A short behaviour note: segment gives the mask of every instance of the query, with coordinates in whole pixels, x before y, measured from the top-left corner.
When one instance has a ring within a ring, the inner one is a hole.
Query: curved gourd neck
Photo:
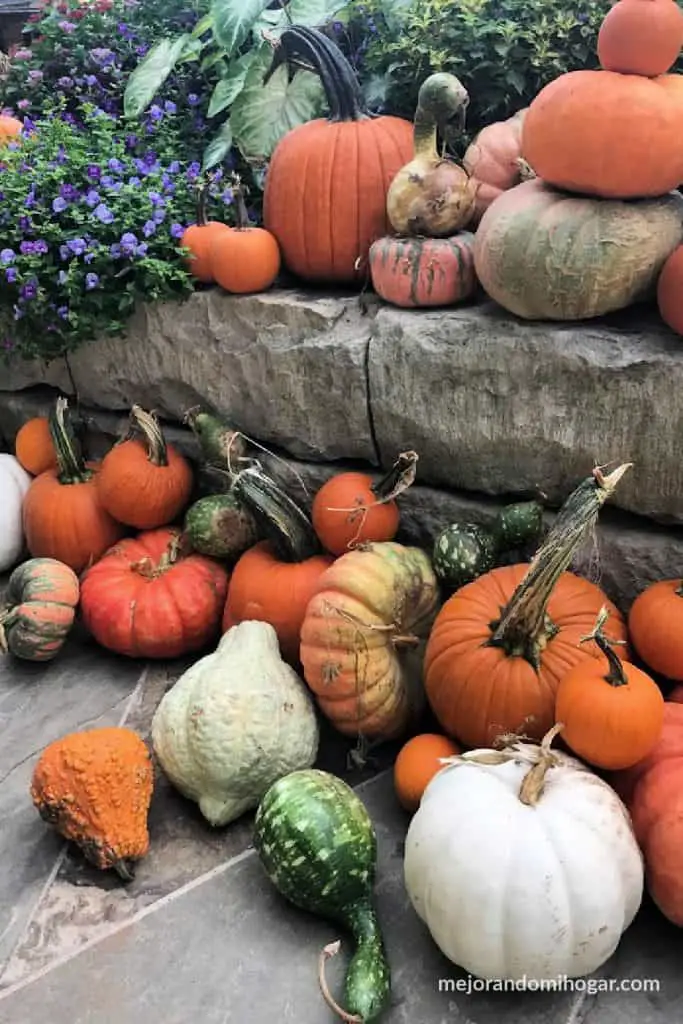
[[[348,926],[353,936],[356,947],[347,971],[345,989],[345,1008],[351,1016],[363,1022],[374,1021],[387,1004],[390,994],[391,982],[390,971],[376,913],[370,901],[366,900],[355,904],[348,918]]]

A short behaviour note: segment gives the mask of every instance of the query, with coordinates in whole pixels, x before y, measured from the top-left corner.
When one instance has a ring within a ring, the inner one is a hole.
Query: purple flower
[[[139,257],[143,257],[147,254],[148,248],[147,243],[143,242],[137,246],[135,251],[135,255]]]
[[[195,161],[190,164],[187,170],[186,174],[187,178],[191,181],[196,180],[201,170],[201,166],[199,162]]]
[[[20,290],[20,298],[25,301],[30,301],[37,296],[37,283],[34,278],[32,280],[23,285]]]
[[[119,23],[117,27],[117,31],[122,38],[129,40],[135,39],[135,34],[131,28],[124,23]]]
[[[30,49],[22,48],[15,51],[12,59],[16,61],[28,60],[31,59],[32,54]]]
[[[99,84],[97,77],[91,74],[90,75],[86,75],[84,80],[86,85],[91,88]]]
[[[88,264],[92,263],[95,257],[95,253],[91,251],[87,251],[84,256],[84,263]]]
[[[94,181],[99,181],[101,176],[101,168],[96,165],[89,165],[87,170],[87,174],[88,178]]]
[[[114,216],[111,210],[104,203],[100,203],[94,210],[94,215],[104,224],[110,224],[114,221]]]
[[[30,101],[26,99],[19,100],[17,105],[20,110],[27,110],[30,106]]]
[[[177,113],[177,107],[175,103],[171,101],[165,101],[164,106],[164,111],[168,114],[173,115]]]
[[[125,142],[126,148],[130,150],[134,150],[137,145],[139,141],[137,135],[133,134],[130,134],[126,136]]]
[[[227,187],[222,194],[222,199],[225,204],[228,205],[232,204],[234,197],[233,190]]]
[[[184,229],[182,225],[178,222],[174,222],[170,228],[170,233],[172,237],[176,239],[180,239],[184,233]]]
[[[151,237],[156,232],[157,228],[156,223],[152,220],[147,220],[143,226],[143,233],[146,238]]]
[[[153,206],[161,206],[165,205],[165,201],[163,196],[159,192],[155,191],[150,191],[148,194],[148,198]]]
[[[85,197],[85,202],[91,209],[98,205],[100,201],[100,194],[94,189],[90,189],[87,193]]]
[[[86,290],[91,290],[97,287],[99,283],[99,278],[97,274],[93,272],[86,274],[85,282],[86,286]]]
[[[20,251],[22,255],[45,255],[48,251],[47,243],[41,239],[36,241],[22,241],[20,245]]]
[[[35,190],[33,186],[25,198],[24,205],[27,208],[32,208],[35,204]]]
[[[114,184],[114,180],[112,176],[108,174],[106,174],[101,177],[100,181],[102,186],[106,188],[111,188]]]
[[[59,317],[65,320],[68,319],[68,307],[64,305],[57,308],[57,313]]]
[[[60,196],[53,200],[52,204],[52,208],[53,212],[58,213],[63,211],[67,208],[68,204],[66,200]]]
[[[169,164],[168,169],[169,174],[175,174],[179,173],[180,169],[180,163],[178,160],[174,160]]]
[[[145,44],[141,44],[136,47],[135,52],[138,57],[143,57],[148,53],[149,47]]]
[[[68,202],[72,202],[79,198],[79,191],[71,184],[63,184],[60,189],[60,196]]]
[[[0,251],[0,264],[7,265],[12,263],[16,260],[16,255],[14,251],[10,248],[5,248]]]
[[[148,115],[152,121],[157,121],[163,119],[163,110],[157,104],[153,104],[149,109]]]
[[[106,67],[112,63],[115,59],[115,55],[111,49],[107,48],[97,47],[90,50],[90,55],[95,63],[102,67]]]
[[[141,180],[138,176],[133,176],[128,179],[128,185],[136,188],[141,185]]]
[[[131,232],[125,232],[120,239],[121,250],[124,255],[133,255],[138,242],[136,235]]]
[[[112,258],[117,259],[121,257],[121,247],[119,243],[115,243],[110,246],[110,254]]]
[[[32,227],[32,223],[29,217],[24,215],[19,218],[19,225],[20,229],[24,232],[30,231]]]
[[[57,85],[62,89],[68,90],[73,87],[74,81],[70,76],[63,76],[57,80]]]
[[[79,237],[79,238],[72,239],[67,242],[67,246],[69,250],[73,255],[78,256],[82,255],[87,250],[87,244],[85,240]]]
[[[65,20],[61,20],[58,24],[59,27],[64,33],[69,34],[73,33],[75,31],[76,27],[75,23]]]
[[[156,207],[153,211],[152,215],[152,219],[158,224],[162,223],[165,219],[166,215],[165,211],[160,207]]]
[[[5,275],[7,282],[11,284],[15,282],[17,278],[17,273],[16,268],[10,267],[5,270]]]
[[[71,254],[69,248],[66,244],[62,244],[59,249],[61,261],[66,261],[71,258]]]
[[[31,83],[36,83],[42,80],[44,76],[42,70],[36,69],[32,69],[29,73],[28,78]]]
[[[193,107],[199,105],[200,101],[200,97],[194,93],[190,93],[187,98],[189,105]]]
[[[120,173],[123,171],[124,167],[121,161],[117,158],[111,158],[108,163],[108,167],[112,172],[116,173]]]

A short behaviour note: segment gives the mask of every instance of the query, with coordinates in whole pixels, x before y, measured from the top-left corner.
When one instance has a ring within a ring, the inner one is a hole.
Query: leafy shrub
[[[448,71],[458,76],[470,93],[471,103],[468,115],[468,128],[471,133],[488,123],[508,116],[527,105],[544,85],[566,71],[597,67],[596,44],[599,27],[612,0],[365,0],[356,7],[356,31],[362,41],[355,55],[363,75],[365,89],[381,102],[386,111],[413,118],[418,89],[425,76],[435,71]]]

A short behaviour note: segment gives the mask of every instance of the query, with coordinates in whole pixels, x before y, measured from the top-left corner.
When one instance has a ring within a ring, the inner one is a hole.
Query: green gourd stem
[[[567,570],[575,553],[596,522],[601,507],[613,493],[617,485],[631,464],[623,464],[606,477],[598,468],[574,490],[561,509],[550,532],[534,557],[524,577],[497,621],[491,624],[492,634],[487,644],[501,647],[507,655],[524,657],[536,670],[540,665],[541,654],[547,643],[557,632],[557,628],[547,617],[547,606],[554,588],[563,572]]]
[[[195,407],[185,412],[184,421],[191,429],[197,438],[203,456],[207,464],[230,472],[233,467],[232,463],[244,457],[246,453],[246,442],[244,436],[239,432],[229,427],[216,417],[201,410],[201,407]]]
[[[154,465],[160,467],[168,466],[168,459],[166,443],[160,426],[155,416],[151,413],[147,412],[138,405],[133,405],[131,412],[131,431],[139,430],[143,436],[147,449],[149,462]]]
[[[310,520],[300,507],[271,479],[255,464],[236,474],[233,480],[232,493],[249,508],[261,533],[268,539],[277,556],[281,561],[293,563],[304,561],[323,552]]]
[[[267,83],[277,68],[285,64],[291,67],[302,67],[318,75],[322,83],[329,109],[329,121],[362,121],[369,116],[365,109],[361,89],[353,69],[340,50],[326,35],[317,29],[293,25],[282,32],[270,67],[264,76],[263,83]]]
[[[412,450],[400,454],[388,472],[370,488],[373,495],[381,502],[393,500],[413,484],[416,474],[416,468],[418,460],[418,454]]]
[[[68,413],[68,402],[66,398],[59,397],[49,415],[49,428],[56,456],[59,482],[63,484],[71,484],[84,483],[91,479],[93,473],[86,468]]]
[[[593,641],[607,660],[609,669],[604,678],[609,684],[616,687],[628,685],[628,680],[621,661],[614,649],[614,644],[604,633],[603,628],[609,617],[608,609],[604,605],[599,614],[593,631],[581,639],[581,643]]]
[[[413,123],[414,154],[416,158],[427,160],[431,162],[439,159],[437,148],[437,131],[441,130],[443,134],[449,134],[454,129],[461,133],[465,125],[465,116],[469,98],[467,91],[456,77],[448,73],[441,72],[429,76],[423,83],[418,94],[418,101]]]

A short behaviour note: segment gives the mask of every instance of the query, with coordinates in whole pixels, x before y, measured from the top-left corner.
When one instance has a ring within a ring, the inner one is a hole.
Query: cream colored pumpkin
[[[24,538],[22,520],[22,506],[24,497],[30,485],[32,478],[13,455],[0,452],[0,572],[13,568],[20,560],[24,547]]]
[[[317,756],[319,737],[317,720],[311,696],[295,671],[282,660],[274,628],[265,622],[245,621],[225,632],[216,651],[195,663],[162,698],[152,721],[152,739],[154,750],[165,774],[182,794],[198,803],[203,816],[214,826],[223,826],[256,806],[271,784],[290,772],[311,766]]]
[[[549,734],[542,747],[517,742],[504,751],[478,750],[462,756],[439,772],[428,786],[408,831],[405,847],[405,882],[413,907],[427,925],[436,943],[448,959],[473,975],[484,979],[537,980],[582,976],[597,970],[613,953],[640,906],[643,890],[643,863],[627,811],[612,788],[573,757],[549,750]]]

